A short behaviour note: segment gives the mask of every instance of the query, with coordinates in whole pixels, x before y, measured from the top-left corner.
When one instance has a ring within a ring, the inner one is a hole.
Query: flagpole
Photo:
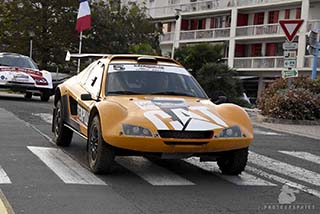
[[[82,30],[80,33],[79,49],[79,54],[81,54],[82,44]],[[80,71],[80,57],[78,60],[77,71],[78,74]]]

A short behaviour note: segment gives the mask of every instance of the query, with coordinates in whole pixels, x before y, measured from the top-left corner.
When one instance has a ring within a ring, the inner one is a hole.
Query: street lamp
[[[32,31],[29,31],[30,43],[30,50],[29,48],[30,54],[29,52],[29,57],[32,58],[32,54],[33,44],[33,38],[35,35],[36,34]]]

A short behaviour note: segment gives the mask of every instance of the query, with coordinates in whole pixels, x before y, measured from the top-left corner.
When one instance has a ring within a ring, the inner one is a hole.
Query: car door
[[[81,80],[81,84],[84,90],[80,96],[78,96],[77,103],[77,118],[79,122],[80,126],[80,132],[86,136],[89,119],[90,111],[95,102],[99,101],[100,97],[103,74],[105,68],[105,64],[101,61],[97,61],[99,62],[92,68],[87,76]],[[88,99],[89,97],[90,95],[92,99]],[[81,99],[81,95],[83,98],[85,99]],[[84,98],[85,95],[87,99]]]

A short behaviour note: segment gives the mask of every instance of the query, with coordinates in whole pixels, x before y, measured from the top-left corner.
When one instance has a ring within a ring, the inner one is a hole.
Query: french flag
[[[79,33],[83,31],[91,28],[91,13],[89,5],[88,0],[80,0],[80,5],[77,17],[76,28],[77,32],[79,32]]]

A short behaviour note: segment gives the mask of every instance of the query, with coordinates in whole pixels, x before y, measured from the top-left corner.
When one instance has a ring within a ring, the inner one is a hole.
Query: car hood
[[[153,127],[153,129],[160,130],[194,131],[222,129],[230,126],[218,112],[215,104],[214,104],[209,100],[190,97],[168,96],[134,96],[130,97],[124,96],[111,96],[106,99],[110,102],[116,103],[121,106],[123,110],[127,112],[126,123],[138,125],[144,124],[148,127]]]

